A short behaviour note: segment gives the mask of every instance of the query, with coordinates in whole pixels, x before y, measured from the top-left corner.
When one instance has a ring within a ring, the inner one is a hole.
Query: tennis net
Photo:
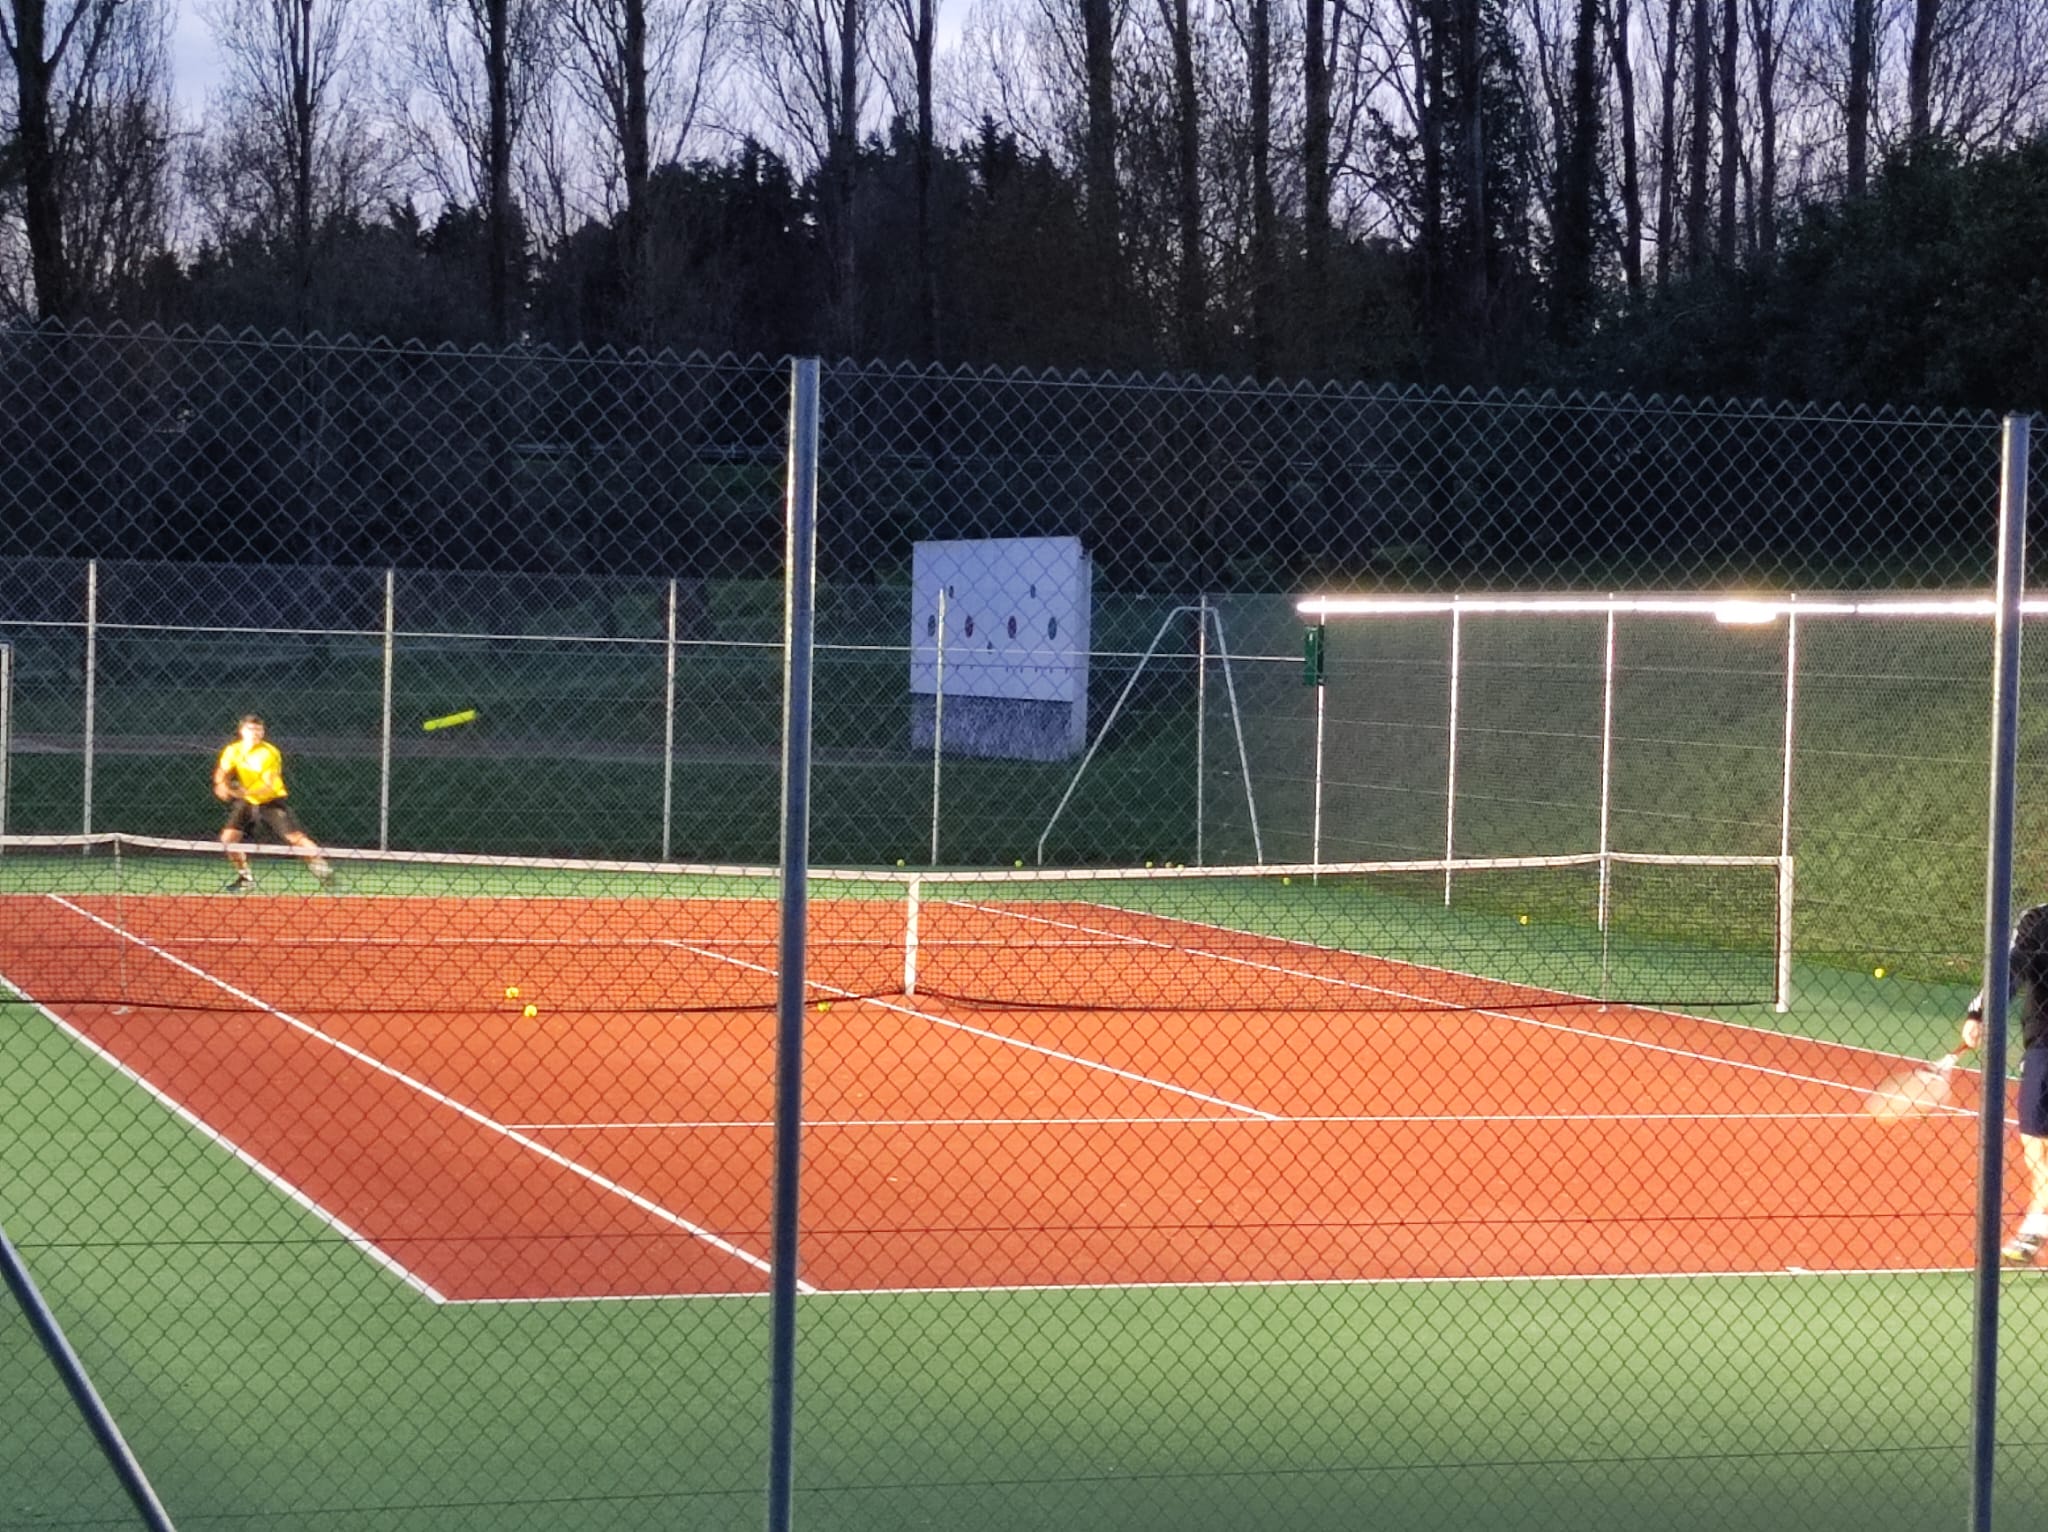
[[[1590,855],[1277,867],[942,871],[819,869],[812,873],[805,979],[814,998],[913,996],[977,1007],[1189,1011],[1346,1011],[1613,1001],[1662,1007],[1786,1003],[1789,980],[1791,865],[1779,858]],[[34,1002],[235,1011],[465,1013],[528,1002],[587,1013],[749,1010],[776,1002],[779,873],[768,868],[329,849],[333,875],[323,882],[294,851],[254,845],[255,886],[236,894],[216,844],[105,835],[0,839],[0,982]]]

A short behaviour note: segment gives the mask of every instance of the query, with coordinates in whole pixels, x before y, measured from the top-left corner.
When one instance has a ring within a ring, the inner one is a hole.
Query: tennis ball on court
[[[1873,976],[1878,979],[1884,978],[1887,971],[1885,967],[1881,965],[1873,969]]]
[[[1525,926],[1529,924],[1530,917],[1525,913],[1517,915],[1518,923]]]
[[[1019,859],[1014,859],[1013,866],[1017,868],[1022,868],[1024,864],[1020,857]]]
[[[1282,881],[1283,886],[1287,886],[1291,885],[1291,876],[1283,876]]]
[[[897,858],[895,864],[896,866],[901,867],[905,866],[905,860],[902,858]]]
[[[537,1017],[538,1013],[538,1009],[535,1004],[529,1003],[523,1009],[522,1015],[527,1019],[533,1019]]]
[[[1155,865],[1152,859],[1147,859],[1144,864],[1147,869],[1151,868]]]
[[[831,1002],[827,1000],[818,1003],[817,1010],[822,1013],[831,1011]]]
[[[517,1000],[520,996],[520,988],[516,985],[508,985],[505,989],[504,994],[506,999],[511,1000]]]

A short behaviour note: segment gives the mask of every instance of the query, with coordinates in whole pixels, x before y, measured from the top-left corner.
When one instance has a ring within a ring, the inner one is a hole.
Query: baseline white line
[[[1870,1115],[1862,1110],[1764,1112],[1383,1114],[1282,1116],[1265,1119],[1238,1116],[886,1119],[805,1119],[804,1128],[856,1129],[1155,1126],[1243,1126],[1444,1125],[1532,1123],[1591,1123],[1736,1122],[1856,1120]],[[773,1120],[724,1119],[507,1123],[520,1131],[581,1132],[768,1130],[775,1126]],[[1904,1123],[1950,1116],[1975,1120],[1976,1114],[1964,1108],[1943,1106],[1929,1112],[1895,1119],[1884,1125],[1889,1131]]]
[[[402,1084],[481,1127],[505,1137],[543,1159],[619,1197],[653,1217],[682,1230],[706,1244],[765,1274],[772,1274],[771,1263],[594,1170],[568,1158],[404,1072],[290,1014],[81,907],[61,896],[49,895],[55,903],[190,974],[362,1064]],[[800,1280],[797,1285],[799,1292],[815,1291]]]
[[[806,980],[806,989],[861,1003],[1091,1070],[1264,1120],[1280,1121],[1279,1114],[1069,1053],[836,986]],[[681,941],[670,941],[670,946],[776,978],[777,970]]]
[[[1181,953],[1274,974],[1402,1000],[1420,1007],[1467,1012],[1571,1035],[1805,1083],[1867,1095],[1871,1088],[1824,1078],[1545,1020],[1499,1008],[1467,1005],[1384,986],[1293,969],[1246,958],[1137,937],[992,906],[962,904],[966,909],[1093,935],[1115,936],[1134,945]],[[1346,954],[1369,961],[1365,954]]]
[[[85,1035],[14,980],[0,972],[0,985],[5,985],[76,1044],[128,1082],[141,1089],[176,1118],[250,1170],[287,1199],[340,1234],[344,1240],[434,1304],[447,1304],[450,1300],[367,1237],[316,1201],[313,1197]]]

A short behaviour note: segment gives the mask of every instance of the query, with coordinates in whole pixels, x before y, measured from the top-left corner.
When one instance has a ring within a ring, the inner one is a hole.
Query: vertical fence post
[[[15,1246],[0,1229],[0,1270],[10,1291],[62,1379],[75,1404],[146,1527],[156,1532],[172,1532],[172,1522],[146,1475],[38,1288]]]
[[[0,840],[7,834],[8,812],[11,784],[10,775],[12,743],[13,691],[13,647],[0,642]]]
[[[819,441],[819,360],[793,361],[788,468],[783,747],[782,871],[774,1139],[768,1532],[790,1532],[793,1505],[793,1468],[801,1130],[812,671],[815,616],[815,562]]]
[[[1205,761],[1204,750],[1206,735],[1206,682],[1208,663],[1208,607],[1205,594],[1199,596],[1196,611],[1198,625],[1195,752],[1195,862],[1198,867],[1205,865],[1204,831],[1205,827]]]
[[[1454,594],[1450,636],[1447,738],[1447,770],[1445,824],[1445,859],[1444,904],[1448,908],[1452,901],[1452,872],[1450,864],[1455,859],[1455,823],[1461,662],[1462,614],[1457,608]]]
[[[1315,733],[1312,807],[1311,864],[1320,869],[1321,857],[1326,731],[1326,658],[1327,648],[1326,625],[1321,623],[1308,631],[1304,680],[1315,689]]]
[[[86,622],[83,683],[82,814],[81,833],[89,836],[92,831],[95,768],[96,718],[96,688],[99,590],[98,560],[87,561]]]
[[[947,609],[947,588],[942,584],[938,591],[935,638],[933,709],[931,818],[929,862],[937,867],[940,853],[943,719]]]
[[[1613,734],[1617,614],[1610,608],[1605,622],[1598,820],[1598,844],[1599,868],[1597,914],[1598,929],[1603,933],[1603,952],[1606,945],[1605,934],[1608,930],[1611,898],[1611,823]]]
[[[2024,592],[2030,416],[2015,414],[2005,417],[1994,632],[1993,723],[1985,930],[1985,964],[1974,1327],[1970,1532],[1991,1532],[1996,1451],[1996,1420],[2007,1047],[2021,638],[2021,603]]]
[[[1795,608],[1787,612],[1783,736],[1781,762],[1780,881],[1775,1011],[1781,1014],[1789,1012],[1792,977],[1791,910],[1792,888],[1792,819],[1796,741],[1796,713],[1798,654],[1798,616]],[[1788,598],[1789,604],[1796,604],[1796,594]]]
[[[674,761],[676,708],[678,606],[679,596],[678,581],[672,577],[668,583],[665,631],[665,655],[663,765],[661,808],[660,859],[666,864],[672,857]]]
[[[382,671],[378,834],[379,850],[389,849],[390,811],[392,791],[393,751],[395,628],[395,568],[387,568],[385,579],[381,665]]]

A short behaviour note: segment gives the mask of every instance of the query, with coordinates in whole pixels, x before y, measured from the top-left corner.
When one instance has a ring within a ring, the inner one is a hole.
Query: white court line
[[[144,1091],[182,1122],[248,1168],[286,1198],[339,1233],[343,1239],[433,1303],[444,1304],[451,1300],[372,1241],[317,1202],[314,1198],[79,1031],[14,980],[0,972],[0,985],[5,985],[74,1042],[127,1081]]]
[[[804,1118],[804,1129],[878,1129],[1151,1126],[1281,1126],[1535,1124],[1860,1120],[1870,1115],[1862,1110],[1790,1112],[1489,1113],[1306,1115],[1263,1118],[1201,1115],[1133,1117],[833,1119]],[[524,1122],[505,1125],[522,1131],[589,1132],[768,1130],[776,1126],[773,1120],[720,1119],[571,1122]],[[1974,1118],[1976,1114],[1962,1108],[1944,1106],[1934,1111],[1904,1116],[1885,1123],[1887,1131],[1909,1121],[1930,1120],[1941,1114]]]
[[[1268,1121],[1281,1121],[1278,1114],[1152,1077],[926,1012],[808,979],[805,988],[865,1004],[1049,1058]],[[772,977],[778,977],[777,970],[709,949],[674,940],[667,945]]]
[[[227,993],[354,1060],[402,1084],[481,1127],[505,1137],[543,1159],[619,1197],[653,1217],[682,1230],[715,1249],[763,1273],[772,1274],[772,1263],[607,1177],[555,1151],[358,1048],[336,1038],[138,936],[120,928],[58,895],[49,896],[55,903]],[[815,1291],[799,1280],[798,1292]]]
[[[1596,1040],[1793,1081],[1853,1092],[1866,1097],[1872,1089],[1836,1079],[1801,1073],[1541,1019],[1503,1009],[1474,1006],[1379,985],[1298,970],[1223,953],[1212,952],[985,905],[962,903],[962,907],[985,913],[1092,935],[1113,936],[1134,945],[1176,952],[1269,973],[1402,1000],[1420,1006],[1488,1016],[1549,1031]],[[1785,1038],[1785,1034],[1767,1032],[1763,1035]],[[1142,911],[1123,912],[1144,915]]]

